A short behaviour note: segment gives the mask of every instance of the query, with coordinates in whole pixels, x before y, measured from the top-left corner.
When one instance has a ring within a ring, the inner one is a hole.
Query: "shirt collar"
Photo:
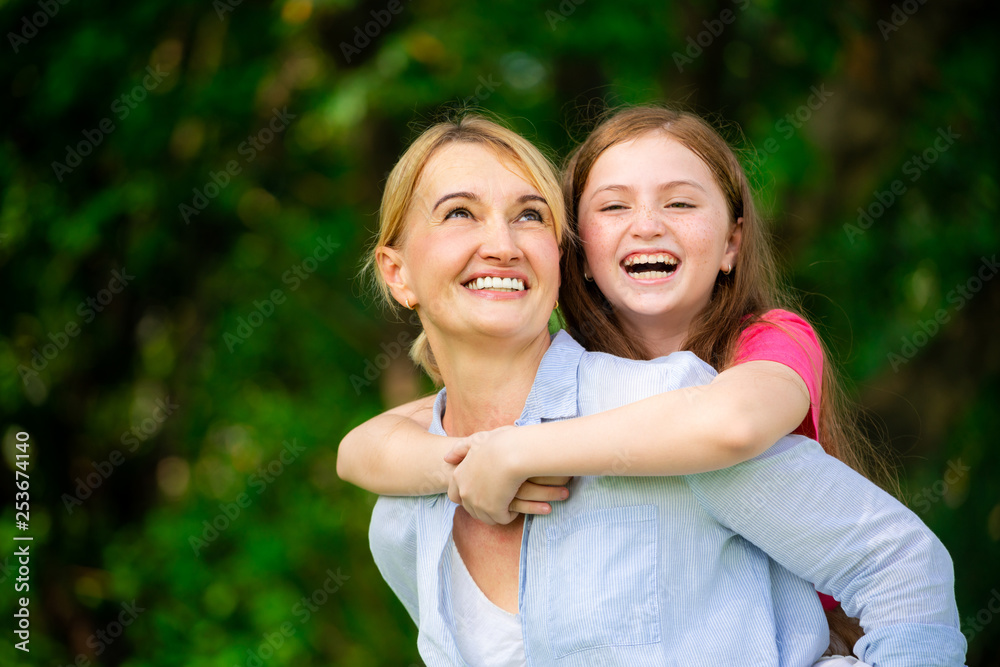
[[[561,330],[552,337],[550,346],[543,356],[521,415],[514,425],[519,426],[538,423],[544,420],[564,419],[578,416],[578,367],[585,350],[565,330]],[[432,420],[429,432],[438,435],[447,435],[441,422],[446,402],[446,388],[442,388],[435,401]]]

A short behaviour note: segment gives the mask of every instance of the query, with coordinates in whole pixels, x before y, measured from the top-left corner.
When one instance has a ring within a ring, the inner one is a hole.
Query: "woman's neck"
[[[542,358],[550,345],[550,335],[544,330],[539,336],[527,343],[507,344],[493,340],[472,340],[433,346],[435,356],[447,390],[447,402],[442,424],[448,435],[460,437],[514,423],[523,410]]]

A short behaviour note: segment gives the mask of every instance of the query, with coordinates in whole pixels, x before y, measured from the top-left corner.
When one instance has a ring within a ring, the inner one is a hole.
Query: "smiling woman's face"
[[[579,202],[579,226],[586,256],[586,268],[625,324],[648,340],[661,331],[686,332],[693,318],[708,304],[718,273],[734,263],[739,244],[740,226],[731,220],[725,198],[708,167],[697,155],[664,132],[652,132],[608,148],[595,162]]]
[[[446,337],[483,336],[529,340],[547,331],[547,323],[557,297],[559,284],[559,250],[554,231],[551,210],[539,191],[526,180],[521,169],[480,144],[457,142],[440,147],[424,166],[406,217],[404,235],[400,249],[383,248],[379,265],[397,300],[416,306],[428,335],[442,334]]]

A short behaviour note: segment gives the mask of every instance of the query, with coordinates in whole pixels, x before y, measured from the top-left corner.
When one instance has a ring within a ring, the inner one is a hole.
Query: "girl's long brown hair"
[[[757,211],[748,178],[731,146],[708,122],[691,113],[648,105],[620,110],[607,117],[569,157],[564,174],[563,185],[572,236],[579,238],[579,202],[591,170],[599,157],[608,148],[652,132],[664,132],[699,156],[712,172],[726,200],[731,222],[743,217],[741,247],[734,267],[729,275],[719,272],[709,305],[695,318],[682,349],[693,352],[720,372],[733,365],[740,332],[759,321],[774,327],[761,317],[774,308],[797,310],[789,293],[781,288],[771,240]],[[630,336],[605,296],[584,274],[584,250],[580,243],[571,243],[564,249],[561,264],[563,278],[560,299],[568,330],[588,349],[634,359],[650,359],[641,342]],[[888,466],[872,453],[872,448],[849,411],[835,370],[824,350],[824,366],[817,438],[826,452],[882,485],[891,485]],[[864,634],[856,620],[850,618],[839,608],[826,613],[831,630],[831,651],[846,651]]]

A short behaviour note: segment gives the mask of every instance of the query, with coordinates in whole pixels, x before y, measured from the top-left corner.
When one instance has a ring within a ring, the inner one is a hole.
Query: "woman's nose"
[[[485,237],[480,249],[480,255],[487,259],[492,259],[507,263],[523,256],[514,232],[505,220],[491,222],[485,226]]]

